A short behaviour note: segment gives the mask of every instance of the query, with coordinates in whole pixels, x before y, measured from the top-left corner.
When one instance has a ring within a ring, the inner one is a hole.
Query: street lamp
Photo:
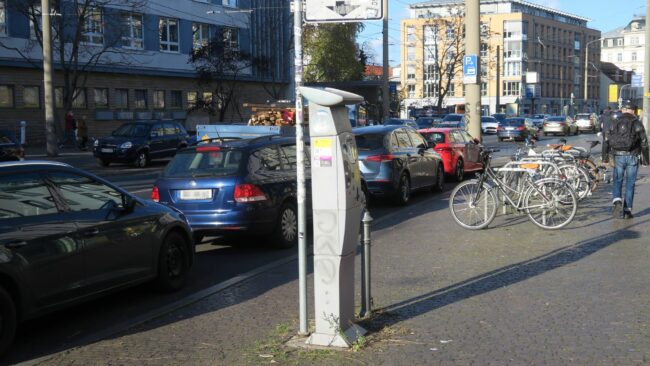
[[[595,42],[601,41],[604,37],[602,37],[598,39],[595,39],[586,43],[585,48],[585,54],[584,75],[584,92],[583,99],[586,105],[588,98],[588,67],[589,63],[588,60],[588,51],[589,45]]]

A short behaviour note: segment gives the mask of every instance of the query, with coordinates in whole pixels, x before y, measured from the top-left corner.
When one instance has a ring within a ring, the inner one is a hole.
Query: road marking
[[[69,353],[71,349],[78,348],[95,343],[143,324],[193,304],[215,294],[266,272],[270,270],[296,260],[298,255],[296,254],[290,256],[265,265],[248,272],[236,276],[227,280],[194,293],[160,308],[154,309],[146,313],[132,319],[126,320],[108,328],[82,338],[75,343],[79,345],[59,352],[16,364],[16,366],[31,366],[43,363],[53,358],[58,355]]]

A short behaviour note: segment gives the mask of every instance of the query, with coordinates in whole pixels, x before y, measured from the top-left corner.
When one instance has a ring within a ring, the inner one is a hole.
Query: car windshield
[[[148,135],[149,127],[148,125],[135,123],[128,123],[130,124],[125,124],[121,126],[111,134],[114,136],[123,137],[144,137]]]
[[[239,150],[223,150],[217,147],[199,147],[195,150],[187,150],[179,152],[168,164],[162,174],[163,177],[199,177],[224,176],[233,174],[239,170],[242,160],[243,153]]]
[[[548,121],[559,121],[563,122],[565,121],[565,117],[550,117],[549,116]]]
[[[495,118],[491,117],[487,117],[483,116],[485,117],[481,117],[481,122],[484,123],[494,123],[498,121]]]
[[[506,117],[506,115],[504,114],[495,114],[491,117],[493,117],[499,121],[503,121]]]
[[[546,117],[542,114],[536,114],[538,115],[533,115],[532,118],[537,119],[542,119]]]
[[[383,147],[384,135],[382,134],[365,134],[361,135],[356,135],[355,138],[358,151],[364,151],[380,149]]]
[[[505,126],[519,126],[524,124],[524,119],[505,119],[501,124]]]
[[[578,114],[577,116],[576,114],[576,119],[590,119],[590,115],[588,114]]]
[[[432,132],[430,133],[422,133],[422,136],[426,139],[429,144],[433,144],[444,143],[445,141],[445,137],[444,133],[436,132]]]

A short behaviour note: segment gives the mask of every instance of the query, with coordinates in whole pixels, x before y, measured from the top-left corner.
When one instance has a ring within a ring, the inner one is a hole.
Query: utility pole
[[[382,0],[383,12],[384,12],[383,23],[383,74],[382,97],[382,116],[384,120],[388,119],[390,117],[389,106],[390,99],[389,92],[389,56],[388,33],[388,0]]]
[[[650,137],[650,27],[648,24],[648,19],[650,19],[650,0],[646,0],[645,5],[645,46],[645,58],[643,61],[643,125],[645,128],[645,133]]]
[[[47,156],[52,157],[58,156],[58,140],[56,133],[54,114],[54,92],[52,80],[53,69],[52,68],[52,46],[50,16],[50,5],[49,0],[41,0],[43,48],[44,90],[45,116],[46,140],[46,148]]]
[[[495,107],[496,112],[494,113],[500,113],[500,95],[501,91],[500,70],[500,56],[501,54],[500,49],[500,45],[497,45],[496,52],[496,109]]]
[[[306,240],[306,189],[304,153],[305,146],[304,141],[304,122],[302,96],[300,89],[303,84],[303,59],[302,38],[303,4],[303,0],[293,0],[294,17],[293,21],[294,35],[294,77],[296,117],[295,119],[296,133],[296,153],[297,157],[296,162],[297,175],[298,217],[298,249],[299,281],[299,334],[304,335],[308,335],[307,302],[307,263]]]
[[[480,0],[465,0],[466,11],[465,18],[465,27],[466,31],[465,42],[465,55],[476,55],[476,79],[474,83],[469,83],[465,85],[466,89],[466,117],[469,121],[468,126],[468,132],[475,138],[481,138],[481,125],[480,121],[481,109],[480,76],[481,75],[480,68],[481,64],[480,55]]]

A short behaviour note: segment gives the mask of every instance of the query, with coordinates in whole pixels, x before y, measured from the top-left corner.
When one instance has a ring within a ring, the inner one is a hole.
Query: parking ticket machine
[[[301,92],[309,102],[309,131],[311,142],[311,166],[314,245],[315,331],[308,340],[308,344],[341,347],[348,347],[366,331],[354,324],[354,269],[356,249],[359,238],[360,223],[364,201],[355,139],[348,117],[346,105],[363,102],[362,96],[331,88],[318,88],[302,87]]]

